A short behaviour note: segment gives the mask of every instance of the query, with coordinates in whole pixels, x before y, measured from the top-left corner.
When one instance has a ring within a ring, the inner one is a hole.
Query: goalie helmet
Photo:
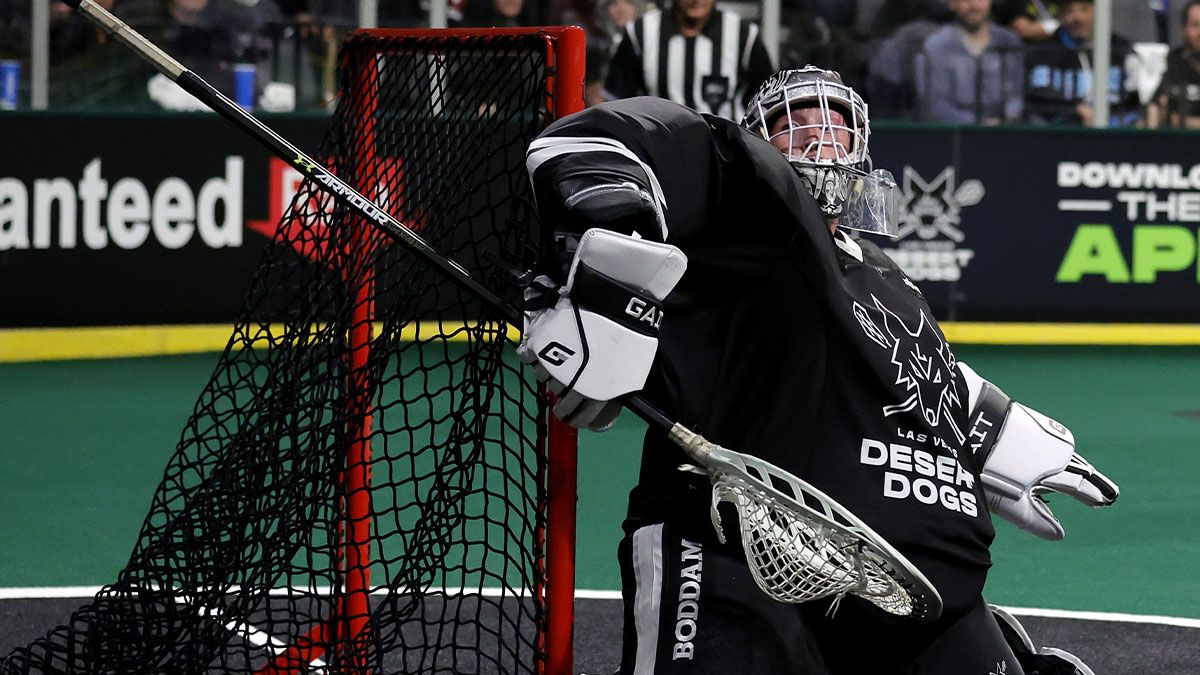
[[[853,181],[868,174],[870,162],[867,150],[869,133],[867,106],[860,96],[844,83],[838,73],[809,65],[801,69],[780,71],[769,78],[750,101],[742,126],[770,142],[782,151],[797,171],[827,217],[840,217],[851,191]]]

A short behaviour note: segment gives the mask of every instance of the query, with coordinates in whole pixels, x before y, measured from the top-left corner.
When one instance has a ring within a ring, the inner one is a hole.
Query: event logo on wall
[[[966,238],[962,228],[962,212],[964,208],[978,204],[984,196],[985,190],[980,180],[966,180],[959,185],[954,167],[946,167],[931,180],[926,180],[907,164],[903,171],[902,183],[903,197],[901,204],[900,225],[894,247],[882,249],[915,281],[954,281],[960,278],[963,270],[974,256],[974,250],[962,246]]]
[[[1196,265],[1198,253],[1196,223],[1200,222],[1200,165],[1064,161],[1057,164],[1058,210],[1064,213],[1078,213],[1084,222],[1077,225],[1057,271],[1056,280],[1061,283],[1076,283],[1085,278],[1099,278],[1111,284],[1153,284],[1164,273],[1191,272]]]

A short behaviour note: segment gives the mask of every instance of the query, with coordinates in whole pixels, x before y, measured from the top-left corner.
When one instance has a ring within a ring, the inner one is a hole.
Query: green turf
[[[176,445],[195,400],[216,363],[216,354],[194,356],[0,365],[0,509],[4,546],[0,547],[0,586],[24,586],[97,584],[110,580],[126,561],[167,460]]]
[[[1200,350],[1190,348],[963,347],[955,352],[1013,396],[1061,420],[1073,430],[1084,454],[1122,484],[1122,501],[1110,510],[1092,512],[1064,498],[1053,503],[1067,528],[1067,541],[1049,544],[999,522],[988,598],[1005,604],[1200,617],[1200,591],[1191,579],[1191,562],[1200,551],[1200,517],[1195,506],[1200,470],[1200,403],[1193,383],[1200,378]],[[215,354],[156,358],[0,365],[0,537],[0,586],[90,585],[108,582],[125,561],[162,470],[196,398],[216,363]],[[582,434],[577,584],[580,588],[617,589],[615,553],[627,493],[635,478],[642,425],[627,415],[607,434]]]
[[[1200,350],[1193,348],[971,348],[956,349],[958,355],[1004,388],[1011,396],[1051,415],[1073,429],[1079,451],[1121,485],[1122,499],[1109,510],[1092,511],[1062,497],[1051,502],[1068,533],[1064,542],[1044,542],[999,522],[989,592],[996,601],[1009,604],[1200,617],[1200,588],[1191,577],[1194,557],[1200,552],[1200,517],[1197,507],[1200,442],[1200,404],[1195,383],[1200,379]]]

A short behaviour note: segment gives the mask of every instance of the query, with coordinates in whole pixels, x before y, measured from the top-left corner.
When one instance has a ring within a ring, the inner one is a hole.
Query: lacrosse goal
[[[514,357],[515,330],[430,266],[305,181],[296,195],[261,260],[240,319],[171,456],[128,563],[119,576],[61,626],[0,661],[1,672],[190,673],[569,672],[571,665],[574,522],[574,433],[551,423],[545,399]],[[342,96],[317,158],[500,297],[516,298],[513,271],[526,269],[538,251],[529,184],[523,168],[524,148],[554,117],[582,108],[584,34],[577,28],[517,30],[359,31],[348,37],[339,61]]]

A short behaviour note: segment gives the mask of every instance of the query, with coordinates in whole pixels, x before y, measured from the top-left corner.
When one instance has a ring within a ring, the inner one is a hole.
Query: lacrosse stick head
[[[942,599],[936,589],[912,563],[844,507],[806,482],[762,460],[718,446],[693,433],[690,442],[682,442],[673,429],[673,437],[705,470],[713,484],[712,518],[719,537],[724,539],[718,505],[727,501],[737,510],[740,535],[750,572],[762,591],[779,602],[800,603],[831,597],[858,596],[895,615],[930,621],[941,615]]]

